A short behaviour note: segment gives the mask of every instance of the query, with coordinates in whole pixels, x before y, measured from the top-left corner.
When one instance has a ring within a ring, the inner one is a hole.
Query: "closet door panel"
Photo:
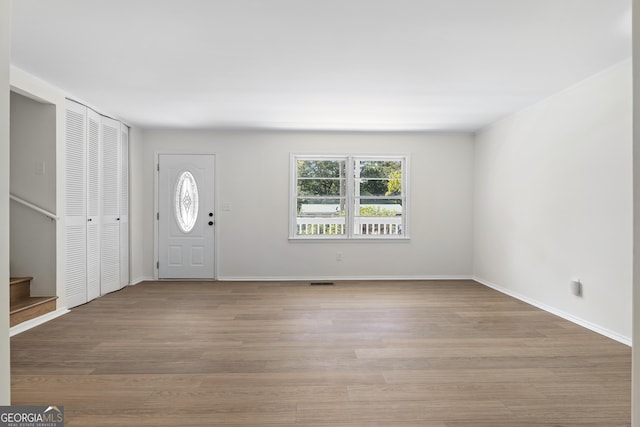
[[[64,237],[64,269],[66,301],[66,305],[70,308],[87,302],[86,260],[87,252],[86,242],[87,234],[86,221],[86,146],[87,112],[86,107],[71,101],[67,101],[65,120],[66,129],[65,134],[65,151],[64,158],[65,162],[64,197],[65,212]]]
[[[130,282],[129,259],[129,169],[128,161],[129,157],[129,128],[125,125],[121,123],[120,167],[119,165],[120,185],[120,219],[119,223],[120,229],[120,287],[128,286]]]
[[[66,112],[64,188],[65,192],[64,241],[64,265],[66,304],[69,308],[83,304],[99,296],[119,289],[129,284],[129,240],[128,159],[129,129],[118,121],[104,116],[78,103],[68,100]]]
[[[88,108],[87,155],[86,165],[87,169],[87,181],[86,185],[87,197],[87,299],[91,300],[100,296],[100,264],[101,242],[101,141],[101,134],[100,130],[101,122],[101,115]]]
[[[101,156],[102,184],[101,188],[102,212],[101,235],[101,295],[120,289],[119,224],[119,207],[120,179],[118,171],[120,146],[120,123],[115,120],[101,116],[101,139],[102,145]]]

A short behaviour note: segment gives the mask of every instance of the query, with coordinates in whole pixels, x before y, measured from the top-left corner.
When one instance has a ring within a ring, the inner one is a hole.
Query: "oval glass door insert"
[[[198,214],[198,188],[194,177],[189,171],[185,171],[179,175],[176,186],[175,195],[175,213],[178,226],[185,233],[189,233],[193,228],[196,222]]]

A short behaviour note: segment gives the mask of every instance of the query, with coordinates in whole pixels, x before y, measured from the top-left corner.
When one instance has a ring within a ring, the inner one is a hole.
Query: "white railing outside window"
[[[344,217],[329,218],[317,217],[297,217],[297,235],[345,235],[345,221]],[[402,218],[398,217],[360,217],[355,219],[355,234],[360,235],[402,235]]]
[[[355,219],[355,226],[354,234],[365,235],[402,235],[402,217],[360,217]]]
[[[322,217],[297,217],[297,235],[341,235],[345,234],[345,218],[343,217],[330,218]]]

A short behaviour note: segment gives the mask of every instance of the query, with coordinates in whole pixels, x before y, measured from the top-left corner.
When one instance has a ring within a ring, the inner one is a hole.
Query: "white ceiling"
[[[110,114],[143,128],[260,128],[322,130],[402,130],[473,131],[549,96],[631,56],[631,0],[13,0],[12,5],[12,64]]]

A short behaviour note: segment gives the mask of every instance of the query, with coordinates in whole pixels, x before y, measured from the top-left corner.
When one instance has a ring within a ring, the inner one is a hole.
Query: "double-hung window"
[[[321,239],[395,239],[407,237],[407,197],[408,189],[407,178],[408,156],[312,155],[292,154],[291,159],[291,195],[290,238]]]

